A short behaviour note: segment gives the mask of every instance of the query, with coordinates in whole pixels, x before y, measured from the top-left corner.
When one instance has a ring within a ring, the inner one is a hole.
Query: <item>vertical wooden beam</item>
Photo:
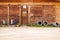
[[[19,24],[21,24],[21,8],[19,4],[18,8],[19,6]]]
[[[7,10],[8,16],[8,26],[9,24],[9,5],[8,8],[8,12]]]
[[[30,24],[30,6],[28,6],[28,24]]]
[[[54,22],[56,22],[56,5],[52,6],[54,7],[54,17],[53,15],[54,19]]]

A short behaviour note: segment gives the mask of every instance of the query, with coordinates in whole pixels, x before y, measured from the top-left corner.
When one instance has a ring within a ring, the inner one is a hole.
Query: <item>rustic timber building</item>
[[[15,25],[16,24],[30,24],[35,23],[48,22],[46,23],[50,24],[55,22],[60,23],[60,4],[59,0],[0,0],[0,24],[7,22],[5,23],[8,24],[12,24],[13,22],[10,21],[13,21],[14,20]],[[12,20],[12,19],[13,19],[13,20]]]

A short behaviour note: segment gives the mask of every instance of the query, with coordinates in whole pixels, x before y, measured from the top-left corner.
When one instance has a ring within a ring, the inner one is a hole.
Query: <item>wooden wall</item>
[[[8,11],[7,5],[0,5],[0,24],[2,24],[2,21],[5,20],[6,20],[7,23],[8,20],[8,13],[7,9]]]
[[[17,5],[9,5],[9,23],[12,24],[10,23],[12,18],[13,19],[16,21],[16,24],[20,23],[19,22],[19,6]]]
[[[11,5],[9,4],[9,5],[4,4],[4,5],[0,4],[0,24],[2,24],[2,20],[5,19],[7,22],[8,23],[8,7],[9,7],[9,24],[11,19],[14,18],[16,20],[17,23],[22,23],[22,24],[25,24],[25,23],[28,24],[28,23],[36,23],[40,21],[47,21],[49,23],[57,22],[60,23],[60,5],[58,4],[58,5],[52,5],[52,3],[49,4],[49,3],[46,4],[46,3],[43,4],[43,3],[42,4],[37,4],[36,2],[35,4],[21,4],[21,5],[20,4],[11,4]],[[23,5],[26,5],[28,7],[25,9],[22,8]],[[25,13],[23,13],[23,11],[27,11],[26,15]],[[48,5],[47,4],[48,4]]]
[[[34,5],[36,6],[31,6],[31,10],[30,8],[31,11],[30,11],[32,15],[31,15],[30,19],[32,20],[30,20],[31,22],[31,23],[44,22],[52,23],[55,22],[55,9],[53,5],[42,5],[38,6]]]
[[[55,7],[55,12],[56,14],[55,13],[56,17],[56,22],[60,23],[60,5],[59,5]]]

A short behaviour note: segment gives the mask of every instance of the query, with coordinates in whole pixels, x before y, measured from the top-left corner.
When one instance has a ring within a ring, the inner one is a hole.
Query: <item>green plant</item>
[[[19,27],[23,24],[17,24],[14,26]]]
[[[42,27],[42,25],[33,24],[29,24],[26,26],[30,26],[33,27],[31,26],[36,27]]]
[[[26,26],[35,27],[58,27],[52,24],[45,25],[41,24],[43,25],[33,24],[29,24]]]

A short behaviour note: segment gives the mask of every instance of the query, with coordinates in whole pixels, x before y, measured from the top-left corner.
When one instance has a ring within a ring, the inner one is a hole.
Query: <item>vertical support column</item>
[[[54,5],[54,22],[58,22],[56,20],[56,14],[57,16],[56,11],[56,5]]]
[[[8,16],[8,26],[9,24],[9,4],[8,7],[8,12],[7,10]]]
[[[54,20],[55,18],[54,22],[56,22],[56,5],[54,5]]]
[[[28,6],[28,22],[30,25],[30,6]]]
[[[18,6],[19,8],[19,24],[21,24],[21,10],[20,6]]]

